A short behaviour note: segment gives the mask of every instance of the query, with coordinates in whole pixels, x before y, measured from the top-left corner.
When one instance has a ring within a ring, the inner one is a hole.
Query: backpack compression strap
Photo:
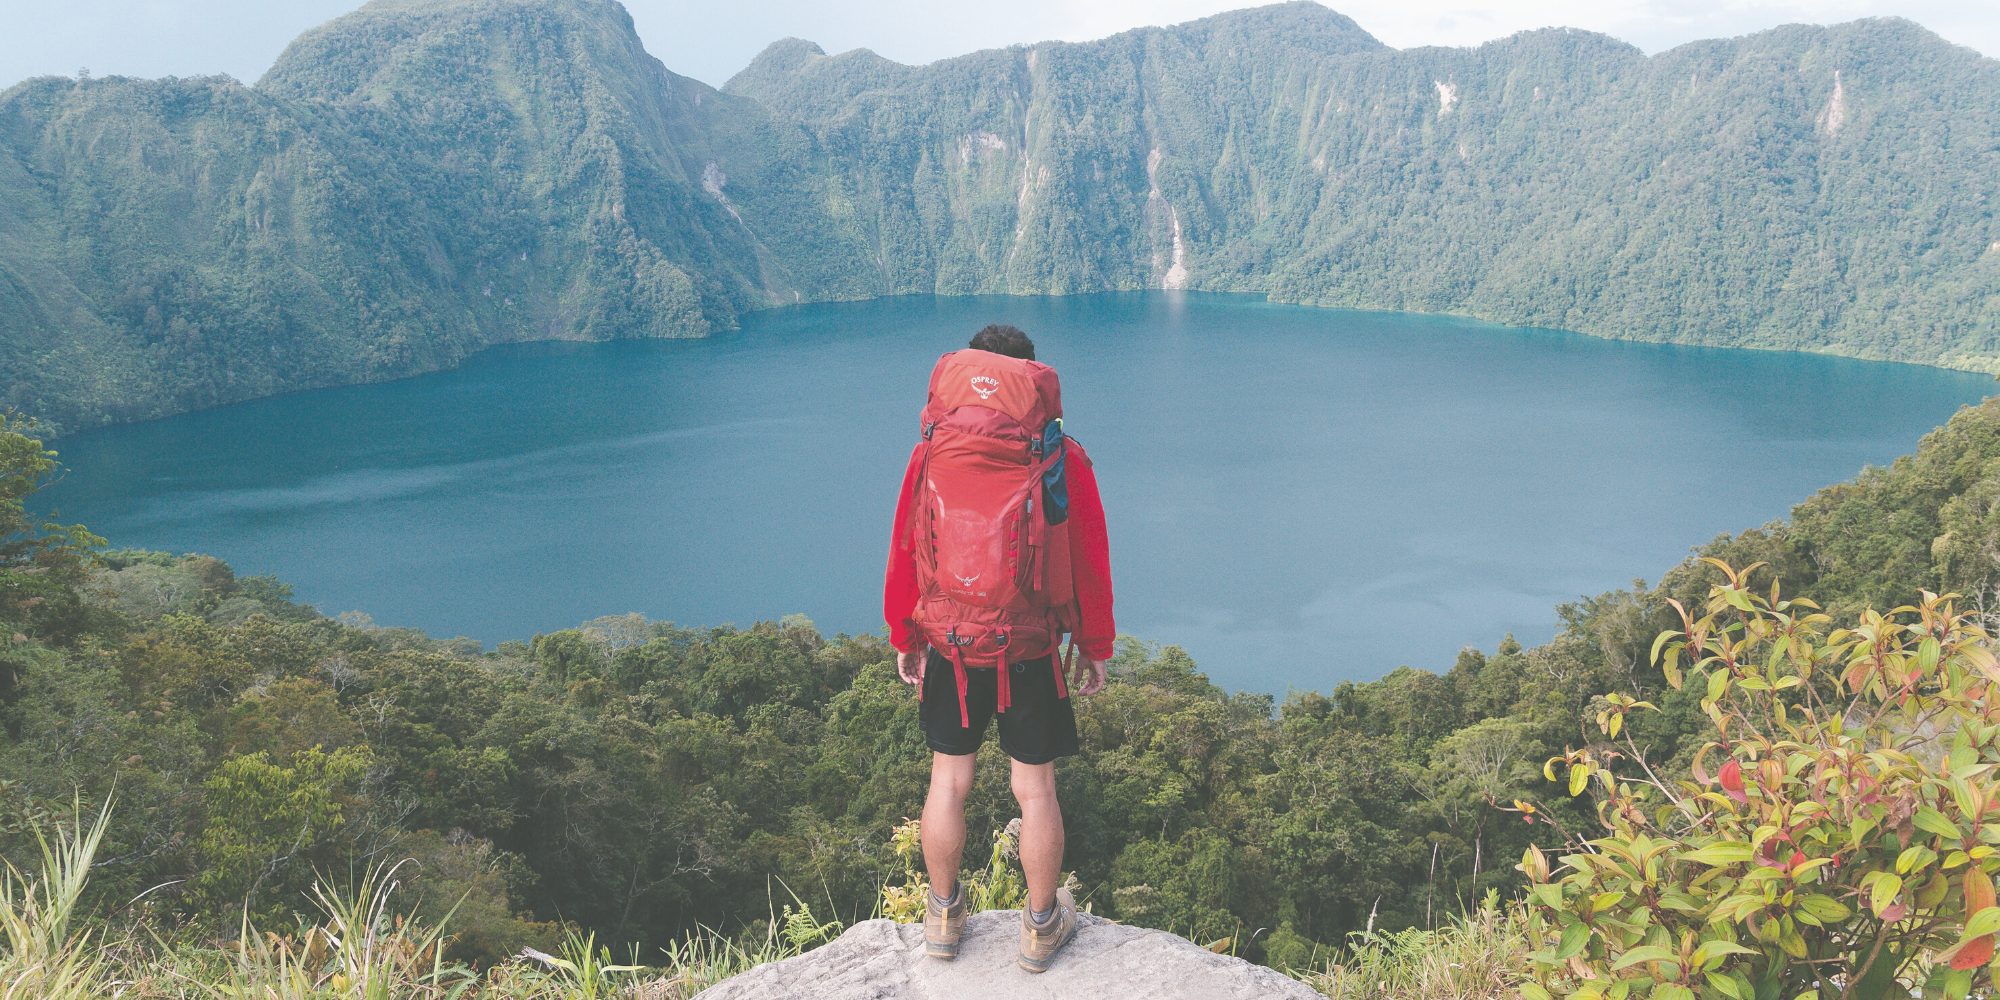
[[[1059,699],[1067,699],[1069,695],[1066,685],[1065,678],[1076,650],[1075,638],[1073,633],[1068,637],[1069,643],[1067,650],[1060,649],[1061,643],[1057,643],[1058,649],[1051,651],[1055,671],[1057,691]]]
[[[968,677],[961,650],[955,643],[949,647],[949,656],[954,665],[959,706],[961,710],[962,728],[970,729],[969,712],[967,706],[967,689]]]
[[[1005,645],[999,649],[997,669],[996,686],[997,712],[1005,712],[1011,705],[1011,690],[1009,676],[1008,649]]]

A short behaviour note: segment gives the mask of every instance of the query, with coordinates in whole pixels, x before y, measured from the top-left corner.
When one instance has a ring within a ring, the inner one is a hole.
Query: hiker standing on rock
[[[1103,688],[1114,636],[1106,522],[1090,462],[1082,447],[1063,433],[1059,382],[1054,369],[1036,362],[1032,340],[1013,326],[991,325],[978,332],[966,350],[944,354],[932,373],[921,431],[903,482],[886,574],[884,604],[901,679],[918,687],[921,722],[933,753],[932,777],[919,831],[931,887],[924,925],[929,956],[955,958],[966,915],[964,889],[957,879],[966,838],[964,807],[988,722],[997,714],[999,746],[1012,758],[1011,787],[1022,813],[1020,856],[1029,895],[1023,914],[1019,965],[1030,972],[1042,972],[1077,930],[1076,902],[1060,882],[1065,835],[1056,790],[1054,760],[1080,752],[1066,671],[1074,658],[1074,690],[1088,696]],[[1064,634],[1070,635],[1070,653],[1057,658]]]

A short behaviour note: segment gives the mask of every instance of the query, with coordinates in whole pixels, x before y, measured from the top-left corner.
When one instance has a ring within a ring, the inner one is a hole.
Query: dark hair
[[[1021,330],[1010,325],[990,324],[977,332],[970,341],[969,347],[1023,360],[1035,360],[1035,348],[1031,339]]]

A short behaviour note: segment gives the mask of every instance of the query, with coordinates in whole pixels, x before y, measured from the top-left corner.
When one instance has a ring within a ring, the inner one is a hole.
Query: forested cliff
[[[1284,301],[1459,313],[1615,337],[1806,350],[2000,370],[2000,65],[1898,19],[1776,29],[1730,41],[1699,42],[1651,57],[1603,35],[1551,28],[1467,49],[1387,49],[1343,16],[1308,2],[1265,7],[1089,42],[1016,46],[908,68],[861,50],[831,57],[801,40],[778,41],[721,91],[673,74],[645,53],[623,8],[607,0],[381,0],[301,36],[254,88],[226,79],[34,78],[0,96],[0,400],[66,429],[162,415],[291,389],[395,377],[451,365],[488,343],[526,339],[703,335],[769,305],[912,292],[1064,293],[1157,287],[1263,292]]]

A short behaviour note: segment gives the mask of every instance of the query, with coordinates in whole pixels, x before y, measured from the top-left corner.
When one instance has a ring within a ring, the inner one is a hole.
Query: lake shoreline
[[[1143,289],[1060,293],[1000,293],[965,295],[914,293],[774,304],[744,311],[735,326],[703,334],[663,336],[637,336],[590,340],[556,337],[494,341],[464,355],[455,364],[398,374],[390,377],[295,387],[284,391],[142,418],[73,429],[57,424],[39,424],[53,430],[42,438],[51,443],[109,428],[130,426],[280,397],[346,387],[390,383],[458,370],[496,349],[538,344],[600,344],[624,342],[707,340],[742,332],[743,320],[827,307],[899,300],[936,299],[1066,299],[1147,294],[1256,297],[1266,304],[1351,312],[1465,320],[1507,330],[1570,334],[1610,341],[1808,355],[1995,375],[1996,394],[2000,394],[2000,361],[1985,366],[1914,361],[1842,352],[1834,346],[1808,351],[1779,347],[1703,343],[1694,341],[1616,336],[1608,333],[1521,324],[1472,312],[1448,311],[1433,312],[1311,300],[1290,300],[1259,292],[1188,289]]]
[[[803,612],[835,633],[878,629],[881,549],[931,362],[986,321],[1021,325],[1063,375],[1069,424],[1098,465],[1112,522],[1120,631],[1184,645],[1226,687],[1276,691],[1380,674],[1402,664],[1441,669],[1460,646],[1552,635],[1554,606],[1662,571],[1702,540],[1780,518],[1816,489],[1903,454],[1959,406],[1992,395],[1984,375],[1808,354],[1621,341],[1451,317],[1293,306],[1250,295],[1146,292],[1074,296],[898,297],[774,310],[737,330],[701,339],[525,342],[428,376],[289,394],[76,435],[61,447],[67,472],[43,500],[120,546],[212,554],[250,575],[277,573],[309,604],[490,644],[635,610],[659,620],[743,623]]]

